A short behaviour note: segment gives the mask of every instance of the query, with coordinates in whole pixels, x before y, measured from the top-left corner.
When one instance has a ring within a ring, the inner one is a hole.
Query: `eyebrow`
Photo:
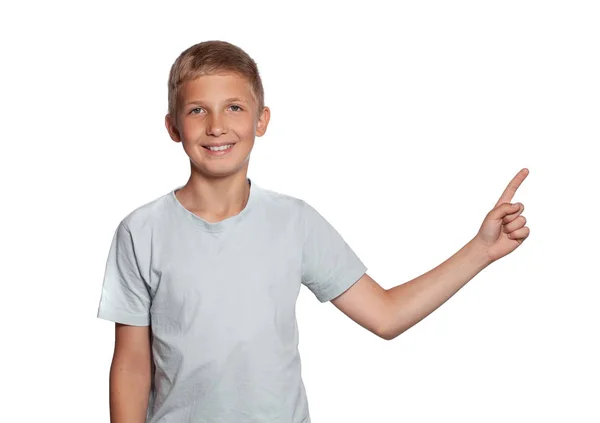
[[[236,97],[232,97],[225,100],[223,101],[226,103],[227,103],[235,101],[242,102],[247,102],[245,101],[247,100]],[[195,100],[187,103],[187,105],[196,104],[200,104],[203,102],[199,100]]]

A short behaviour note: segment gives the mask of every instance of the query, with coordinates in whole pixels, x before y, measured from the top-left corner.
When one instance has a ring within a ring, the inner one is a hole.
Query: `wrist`
[[[474,238],[466,244],[464,248],[470,261],[474,263],[482,269],[490,265],[493,261],[490,257],[486,246],[475,238]]]

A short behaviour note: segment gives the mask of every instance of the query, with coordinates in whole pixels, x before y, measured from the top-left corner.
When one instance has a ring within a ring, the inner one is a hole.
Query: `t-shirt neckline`
[[[185,186],[185,185],[178,186],[170,191],[169,196],[170,200],[175,206],[176,210],[201,229],[208,232],[221,232],[243,220],[252,208],[257,195],[258,188],[254,182],[249,178],[246,178],[250,187],[249,197],[244,208],[237,214],[224,219],[218,222],[209,222],[185,208],[176,197],[175,192]]]

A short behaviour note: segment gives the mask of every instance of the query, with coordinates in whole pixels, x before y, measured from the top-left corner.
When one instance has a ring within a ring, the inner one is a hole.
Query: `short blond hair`
[[[216,74],[224,72],[231,72],[246,78],[250,84],[251,90],[258,107],[258,117],[264,108],[264,90],[256,62],[241,48],[225,41],[213,40],[195,44],[182,52],[172,65],[169,76],[168,85],[168,114],[177,122],[180,91],[182,85],[186,82],[204,75]]]

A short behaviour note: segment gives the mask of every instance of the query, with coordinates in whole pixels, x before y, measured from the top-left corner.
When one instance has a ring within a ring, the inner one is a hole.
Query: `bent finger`
[[[523,213],[524,209],[524,205],[521,203],[519,203],[519,209],[514,213],[506,215],[503,219],[503,224],[506,224],[511,222],[514,220]]]
[[[525,226],[526,222],[526,217],[521,215],[511,222],[505,225],[503,225],[503,228],[504,232],[508,234],[513,232]]]
[[[529,235],[530,234],[530,230],[527,226],[524,227],[516,230],[508,234],[508,238],[515,240],[522,240],[526,239]]]

